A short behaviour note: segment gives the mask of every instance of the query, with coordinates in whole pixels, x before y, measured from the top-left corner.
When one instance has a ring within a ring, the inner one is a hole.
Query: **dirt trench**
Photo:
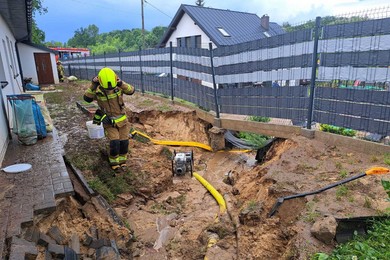
[[[210,259],[306,259],[316,252],[329,252],[335,244],[326,245],[311,236],[310,229],[315,220],[328,215],[343,217],[374,215],[386,208],[382,201],[385,195],[379,184],[380,178],[372,177],[359,180],[347,186],[347,192],[340,196],[335,190],[302,199],[291,200],[282,204],[277,213],[271,219],[267,215],[278,197],[294,194],[315,189],[345,177],[339,173],[355,174],[372,165],[374,161],[380,164],[382,159],[379,155],[370,157],[300,137],[289,140],[277,140],[267,153],[265,162],[259,165],[255,159],[256,152],[236,153],[225,151],[211,152],[192,147],[174,147],[154,145],[149,141],[136,137],[130,140],[130,150],[127,163],[130,168],[131,176],[118,176],[131,185],[131,189],[116,196],[111,205],[133,234],[131,243],[122,243],[120,250],[122,259],[202,259],[206,256]],[[145,96],[135,95],[127,98],[128,116],[133,128],[148,134],[152,138],[160,140],[192,141],[209,144],[208,130],[211,126],[197,118],[193,110]],[[103,162],[106,139],[89,140],[84,124],[86,117],[72,106],[64,109],[72,109],[72,116],[79,118],[70,122],[61,118],[54,122],[61,135],[65,137],[65,152],[71,158],[80,157],[95,167],[86,167],[81,171],[89,181],[104,172],[109,172],[108,164]],[[227,213],[219,215],[219,207],[216,201],[202,185],[188,174],[184,176],[172,176],[171,159],[174,150],[181,152],[192,150],[194,155],[194,170],[218,190],[227,203]],[[109,182],[112,175],[104,174],[103,182]],[[110,227],[97,225],[103,230]],[[94,155],[95,159],[88,159],[90,154]]]
[[[206,256],[210,259],[262,259],[269,257],[276,259],[283,255],[294,232],[279,224],[279,221],[266,219],[265,208],[270,208],[272,204],[261,201],[271,201],[267,188],[273,182],[269,180],[261,180],[263,176],[258,175],[256,180],[251,180],[258,188],[260,197],[258,201],[252,197],[252,192],[240,187],[241,176],[256,169],[255,152],[249,153],[232,153],[228,151],[210,152],[198,148],[178,147],[162,147],[151,144],[134,141],[131,145],[130,168],[147,175],[145,183],[140,189],[146,197],[139,199],[135,198],[126,202],[119,200],[114,205],[116,211],[127,219],[136,234],[137,240],[134,244],[134,258],[145,259],[202,259]],[[149,134],[152,138],[163,140],[194,141],[208,144],[208,124],[199,120],[193,112],[180,112],[174,111],[162,113],[157,111],[145,111],[138,113],[130,113],[129,117],[135,128]],[[218,204],[205,187],[188,173],[184,176],[172,176],[170,157],[166,153],[171,154],[173,150],[181,152],[192,150],[194,154],[194,170],[204,178],[224,196],[228,202],[228,213],[219,217],[219,222],[214,221],[219,210]],[[287,149],[290,145],[282,141],[270,150],[268,161],[273,159],[272,153],[277,154],[279,149]],[[217,244],[211,248],[207,248],[209,234],[216,234],[218,238]],[[223,183],[230,171],[230,184]]]

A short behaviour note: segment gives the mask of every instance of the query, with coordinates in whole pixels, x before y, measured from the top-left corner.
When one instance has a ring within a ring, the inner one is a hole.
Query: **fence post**
[[[315,84],[317,68],[318,48],[319,35],[319,31],[321,24],[321,17],[316,17],[316,21],[314,31],[314,44],[312,60],[312,68],[310,86],[310,91],[309,104],[307,120],[307,129],[311,129],[311,126],[313,118],[313,113],[315,90]]]
[[[94,76],[97,75],[96,66],[96,62],[95,53],[93,53],[94,65]]]
[[[139,54],[140,68],[141,84],[141,91],[142,95],[144,95],[144,91],[145,93],[144,88],[143,73],[142,63],[141,52],[141,46],[139,49]]]
[[[89,79],[88,70],[87,64],[87,60],[86,56],[84,56],[85,60],[86,75],[86,79]]]
[[[104,67],[108,67],[106,65],[106,52],[104,50]]]
[[[121,52],[119,48],[118,51],[119,60],[120,74],[120,78],[123,79],[123,74],[121,60]]]
[[[81,62],[80,64],[81,57],[79,56],[77,57],[78,63],[78,68],[79,74],[78,78],[81,79],[82,79]]]
[[[210,56],[211,66],[212,78],[213,82],[214,94],[214,98],[216,114],[216,118],[219,119],[220,117],[219,107],[217,93],[217,88],[215,78],[215,71],[213,61],[213,53],[212,44],[210,41],[209,46]]]
[[[171,92],[171,99],[173,103],[174,100],[174,91],[173,74],[173,48],[172,41],[170,41],[170,76]]]

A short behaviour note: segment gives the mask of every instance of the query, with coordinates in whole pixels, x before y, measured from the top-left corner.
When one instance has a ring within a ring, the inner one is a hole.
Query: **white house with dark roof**
[[[283,28],[276,23],[269,21],[269,15],[263,15],[260,19],[256,14],[227,10],[196,6],[182,4],[170,24],[166,32],[159,43],[159,47],[168,47],[172,41],[173,46],[180,47],[209,48],[210,41],[214,48],[223,46],[227,46],[257,40],[285,33]]]
[[[56,66],[55,57],[55,52],[47,48],[40,46],[31,43],[32,13],[32,0],[0,0],[0,80],[1,84],[0,91],[0,165],[1,165],[11,136],[10,127],[12,127],[12,111],[10,111],[6,96],[24,93],[22,78],[31,77],[35,84],[50,84],[59,82]]]

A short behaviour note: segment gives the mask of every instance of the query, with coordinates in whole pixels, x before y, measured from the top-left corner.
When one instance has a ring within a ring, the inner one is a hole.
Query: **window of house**
[[[226,31],[226,30],[221,27],[219,27],[217,28],[220,33],[225,37],[230,37],[230,36]]]
[[[182,38],[177,38],[177,47],[183,47],[182,40]]]
[[[185,37],[185,47],[190,48],[188,47],[192,47],[191,44],[191,37]]]
[[[198,48],[202,48],[201,43],[201,36],[199,35],[197,36],[195,36],[195,47]]]
[[[265,31],[265,32],[262,33],[267,37],[271,37],[269,33]]]

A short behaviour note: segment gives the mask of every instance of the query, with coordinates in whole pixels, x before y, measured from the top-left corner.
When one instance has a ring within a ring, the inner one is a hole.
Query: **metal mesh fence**
[[[181,98],[207,110],[217,110],[222,113],[268,117],[283,119],[285,124],[306,125],[312,123],[323,128],[327,125],[354,130],[359,137],[380,141],[386,140],[390,130],[390,7],[324,18],[317,29],[312,22],[290,27],[291,31],[284,34],[250,42],[210,49],[173,47],[122,53],[106,54],[64,61],[68,73],[84,79],[91,79],[101,68],[108,66],[115,70],[122,79],[136,86],[138,90],[156,92],[171,97]]]

